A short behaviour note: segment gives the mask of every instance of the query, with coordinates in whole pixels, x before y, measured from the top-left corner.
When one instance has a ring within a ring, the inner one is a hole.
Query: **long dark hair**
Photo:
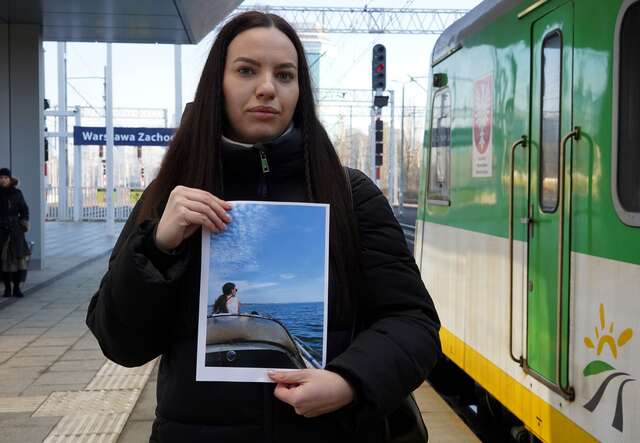
[[[224,198],[222,182],[221,139],[226,121],[224,110],[223,83],[225,63],[229,44],[241,32],[257,27],[274,27],[286,35],[295,47],[298,58],[299,97],[293,117],[294,125],[301,131],[305,155],[306,194],[310,202],[330,203],[330,266],[335,277],[338,303],[331,309],[335,318],[342,318],[352,312],[353,305],[359,284],[356,277],[360,275],[359,254],[357,238],[358,233],[354,221],[350,194],[344,171],[338,156],[324,128],[317,117],[309,70],[302,43],[292,26],[282,18],[273,14],[250,11],[236,16],[222,27],[207,58],[191,108],[185,114],[164,157],[158,176],[146,191],[141,210],[137,219],[139,223],[148,218],[159,217],[171,191],[178,185],[202,189]]]
[[[215,314],[224,313],[228,313],[227,301],[228,297],[236,287],[234,283],[230,282],[226,282],[222,287],[222,295],[218,296],[214,303],[213,308],[213,313]]]
[[[227,300],[227,295],[223,294],[219,295],[213,305],[213,313],[216,314],[224,313],[228,313]]]

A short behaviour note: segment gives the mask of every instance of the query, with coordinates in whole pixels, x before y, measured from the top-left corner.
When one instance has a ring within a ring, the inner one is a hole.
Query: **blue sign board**
[[[123,146],[167,146],[170,142],[175,131],[175,128],[114,127],[114,145]],[[74,126],[74,145],[106,145],[106,127],[94,127]]]

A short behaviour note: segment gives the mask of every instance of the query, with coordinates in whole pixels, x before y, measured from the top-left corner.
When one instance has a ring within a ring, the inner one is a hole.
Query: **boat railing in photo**
[[[298,337],[294,336],[294,340],[297,345],[300,352],[305,360],[310,363],[312,367],[317,369],[321,368],[321,364],[312,354],[310,349],[307,344],[306,344],[301,340]]]
[[[317,361],[305,347],[301,345],[299,340],[292,336],[285,326],[278,320],[259,315],[249,314],[215,314],[207,317],[206,360],[206,366],[268,367],[279,368],[296,368],[319,367]]]

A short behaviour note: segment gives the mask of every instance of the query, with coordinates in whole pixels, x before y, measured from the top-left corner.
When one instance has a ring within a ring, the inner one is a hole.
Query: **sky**
[[[234,282],[238,290],[237,295],[241,303],[287,303],[320,302],[324,301],[326,248],[326,223],[327,209],[326,205],[250,204],[236,202],[230,213],[232,220],[228,225],[228,230],[211,238],[209,278],[209,297],[208,304],[212,305],[221,293],[222,285],[227,282]]]
[[[379,42],[387,47],[387,88],[396,90],[398,107],[401,88],[405,86],[406,106],[425,106],[427,101],[426,92],[426,77],[428,73],[431,50],[438,36],[426,35],[353,34],[325,34],[320,65],[320,88],[370,88],[371,48]],[[167,109],[169,127],[173,120],[174,108],[174,49],[172,45],[143,44],[113,44],[113,86],[114,108],[152,108]],[[105,45],[100,43],[67,43],[68,104],[100,108],[104,107],[103,94],[103,80],[106,52]],[[478,4],[480,0],[449,0],[445,1],[423,0],[270,0],[268,5],[303,6],[345,6],[379,8],[397,8],[470,9]],[[183,45],[182,50],[182,70],[183,104],[192,100],[203,65],[214,37],[213,32],[196,45]],[[57,42],[45,42],[45,95],[53,106],[57,105]],[[140,126],[165,126],[162,116],[141,122]],[[246,0],[243,5],[265,4],[265,1]],[[355,125],[367,126],[368,118],[357,119]],[[135,124],[130,121],[119,123],[116,118],[115,124]],[[417,80],[413,83],[410,76]]]

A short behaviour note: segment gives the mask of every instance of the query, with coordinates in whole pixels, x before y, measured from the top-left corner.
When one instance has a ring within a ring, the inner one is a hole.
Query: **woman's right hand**
[[[155,243],[160,249],[168,251],[175,249],[201,226],[216,233],[226,229],[226,225],[232,218],[225,212],[231,209],[231,204],[203,190],[182,186],[178,186],[173,189],[156,230]]]

